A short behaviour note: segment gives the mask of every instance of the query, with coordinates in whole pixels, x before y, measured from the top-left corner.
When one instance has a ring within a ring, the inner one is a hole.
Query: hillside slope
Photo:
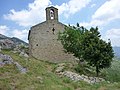
[[[10,51],[4,51],[1,53],[7,54],[11,56],[12,56],[12,58],[23,66],[27,68],[28,72],[25,74],[20,73],[16,68],[14,65],[6,65],[2,67],[0,67],[0,90],[119,90],[120,88],[120,82],[114,83],[109,83],[105,82],[93,84],[89,84],[85,82],[81,81],[77,82],[72,81],[69,79],[65,77],[60,77],[54,73],[54,68],[58,65],[56,64],[45,62],[31,58],[27,59],[29,58],[20,57],[17,53],[15,54]]]

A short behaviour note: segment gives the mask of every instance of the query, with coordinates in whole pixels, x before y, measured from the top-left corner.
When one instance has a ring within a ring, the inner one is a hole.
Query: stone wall
[[[43,60],[49,61],[52,62],[56,62],[54,63],[59,62],[70,61],[74,61],[74,57],[72,55],[68,54],[65,53],[62,45],[60,41],[56,40],[58,39],[58,34],[59,32],[63,32],[64,30],[64,26],[65,28],[64,24],[61,23],[56,21],[57,20],[52,20],[50,21],[46,21],[31,28],[30,32],[29,41],[29,45],[30,55],[38,59]],[[54,28],[55,29],[54,34],[52,30],[52,29]]]

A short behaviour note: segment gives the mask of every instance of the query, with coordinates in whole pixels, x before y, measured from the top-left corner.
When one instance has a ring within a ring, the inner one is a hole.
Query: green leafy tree
[[[96,71],[97,77],[101,69],[109,67],[111,65],[112,59],[114,56],[113,50],[111,44],[110,40],[108,43],[107,43],[101,39],[100,38],[101,36],[99,32],[98,33],[98,29],[97,27],[95,28],[91,28],[90,31],[85,32],[84,39],[84,43],[83,41],[84,47],[84,53],[83,57],[88,63],[88,65],[95,67],[96,67]]]
[[[74,54],[73,55],[81,60],[82,60],[81,57],[82,53],[81,55],[82,51],[81,49],[82,45],[82,40],[78,40],[81,39],[82,39],[83,35],[82,34],[83,32],[82,31],[77,29],[77,28],[73,26],[74,27],[70,26],[68,27],[66,27],[64,32],[63,33],[59,33],[58,39],[62,41],[61,42],[65,50],[65,52],[70,53]]]
[[[98,33],[98,29],[97,27],[95,28],[91,27],[91,28],[92,29],[88,30],[83,27],[79,27],[78,23],[77,26],[78,27],[66,27],[64,32],[59,34],[59,41],[60,39],[63,46],[66,51],[66,52],[71,53],[81,61],[85,60],[87,63],[87,64],[96,68],[96,75],[98,76],[99,73],[101,69],[105,68],[110,67],[112,60],[112,59],[114,56],[113,50],[111,44],[110,40],[108,43],[107,43],[100,38],[101,36],[99,32]]]

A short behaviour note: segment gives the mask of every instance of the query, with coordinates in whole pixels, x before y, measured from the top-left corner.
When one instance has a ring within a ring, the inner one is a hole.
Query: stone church
[[[58,16],[58,9],[52,6],[50,7],[48,7],[44,10],[46,10],[46,21],[43,22],[31,27],[31,30],[30,28],[28,37],[29,43],[29,52],[30,56],[31,56],[38,59],[46,61],[54,62],[57,63],[55,62],[60,62],[73,61],[74,59],[74,57],[70,54],[65,53],[62,45],[60,41],[56,40],[58,39],[58,34],[59,32],[63,32],[64,30],[65,25],[60,22],[59,23]]]

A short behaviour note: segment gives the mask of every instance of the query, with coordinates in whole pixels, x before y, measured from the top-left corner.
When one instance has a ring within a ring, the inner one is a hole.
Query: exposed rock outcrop
[[[3,54],[0,54],[0,67],[2,67],[7,64],[14,64],[21,73],[26,73],[27,71],[27,69],[19,64],[18,62],[14,62],[11,56]]]
[[[8,39],[1,39],[0,41],[0,45],[2,49],[13,49],[15,46],[15,44],[12,40]]]
[[[29,44],[17,38],[13,37],[11,38],[4,35],[0,34],[0,45],[1,49],[12,49],[18,46],[19,45],[29,46],[27,45]]]
[[[0,54],[0,66],[2,66],[6,64],[12,64],[13,63],[13,59],[8,55]]]

